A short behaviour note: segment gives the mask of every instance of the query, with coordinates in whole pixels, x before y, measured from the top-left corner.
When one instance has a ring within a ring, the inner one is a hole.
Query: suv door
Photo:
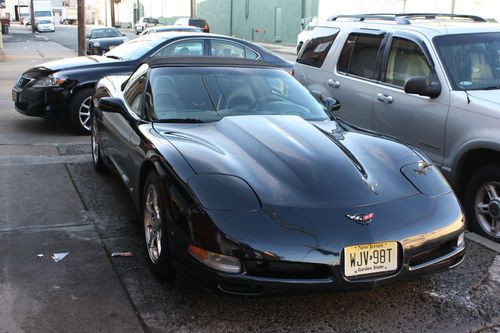
[[[434,63],[424,41],[416,36],[405,33],[396,33],[390,39],[384,56],[380,81],[375,87],[373,113],[373,127],[375,131],[399,138],[424,151],[433,161],[442,164],[444,155],[444,148],[445,128],[449,105],[449,92],[444,87],[445,83],[444,74],[439,69],[435,69]],[[442,87],[440,95],[435,98],[405,93],[404,88],[405,82],[409,77],[424,76],[440,81]]]

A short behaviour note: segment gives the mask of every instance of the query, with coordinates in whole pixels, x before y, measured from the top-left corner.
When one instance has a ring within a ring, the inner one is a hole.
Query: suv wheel
[[[489,164],[478,169],[471,178],[466,188],[464,201],[469,229],[496,242],[500,242],[500,164]]]
[[[90,109],[92,101],[92,97],[94,92],[94,88],[85,88],[76,93],[70,101],[68,105],[68,119],[72,127],[77,133],[82,134],[90,134],[91,127]]]

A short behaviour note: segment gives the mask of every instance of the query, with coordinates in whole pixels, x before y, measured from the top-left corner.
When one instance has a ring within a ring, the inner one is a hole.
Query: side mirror
[[[341,107],[341,103],[337,100],[333,98],[329,97],[325,97],[324,95],[317,91],[310,91],[313,96],[321,103],[323,104],[327,112],[331,114],[333,112],[338,111]]]
[[[424,76],[409,77],[406,81],[404,87],[404,92],[412,94],[417,94],[423,96],[427,96],[431,98],[435,98],[439,96],[441,91],[441,85],[437,79],[433,80],[431,79],[432,75],[428,77]]]
[[[126,34],[125,33],[121,33],[121,36],[126,36]]]
[[[99,109],[104,112],[108,112],[125,114],[126,112],[126,107],[124,103],[121,99],[114,97],[104,97],[99,100],[98,105]]]

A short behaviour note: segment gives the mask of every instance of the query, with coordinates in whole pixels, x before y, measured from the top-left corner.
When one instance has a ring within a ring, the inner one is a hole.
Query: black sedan
[[[100,55],[121,44],[129,40],[123,36],[126,36],[115,28],[111,27],[112,28],[98,28],[90,29],[87,33],[86,37],[87,41],[87,55]]]
[[[458,201],[443,177],[427,158],[413,148],[392,139],[353,128],[334,117],[333,111],[340,106],[331,99],[325,99],[323,106],[302,86],[284,71],[247,60],[170,58],[141,65],[130,77],[116,76],[103,78],[98,84],[94,99],[91,137],[94,163],[97,170],[112,169],[120,176],[142,216],[149,263],[155,274],[168,277],[176,273],[181,283],[192,281],[203,288],[238,294],[254,294],[286,290],[329,290],[368,287],[453,267],[463,260],[465,248],[463,215]]]
[[[285,69],[291,72],[292,68],[291,63],[263,48],[247,41],[230,37],[203,33],[181,32],[165,32],[146,35],[122,44],[108,52],[103,56],[94,56],[78,57],[49,62],[30,69],[23,73],[13,88],[12,97],[17,111],[25,115],[52,119],[67,120],[76,132],[84,134],[90,133],[90,118],[89,107],[96,82],[105,75],[125,74],[129,75],[140,63],[153,58],[171,56],[220,56],[256,59]]]

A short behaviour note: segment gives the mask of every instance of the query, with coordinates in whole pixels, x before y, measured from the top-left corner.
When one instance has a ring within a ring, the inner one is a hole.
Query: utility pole
[[[451,11],[452,14],[455,14],[455,0],[452,0],[452,4]]]
[[[30,17],[32,33],[34,34],[36,31],[35,23],[34,4],[34,0],[30,0]]]
[[[196,17],[196,0],[190,0],[190,11],[191,17]]]
[[[140,0],[137,0],[137,7],[136,16],[136,21],[135,19],[136,23],[139,19],[140,17]]]
[[[114,27],[115,27],[115,11],[114,4],[115,0],[110,0],[110,10],[111,22],[111,26]]]
[[[85,28],[85,0],[78,0],[77,3],[77,10],[78,32],[78,56],[82,56],[86,54],[86,49]]]

